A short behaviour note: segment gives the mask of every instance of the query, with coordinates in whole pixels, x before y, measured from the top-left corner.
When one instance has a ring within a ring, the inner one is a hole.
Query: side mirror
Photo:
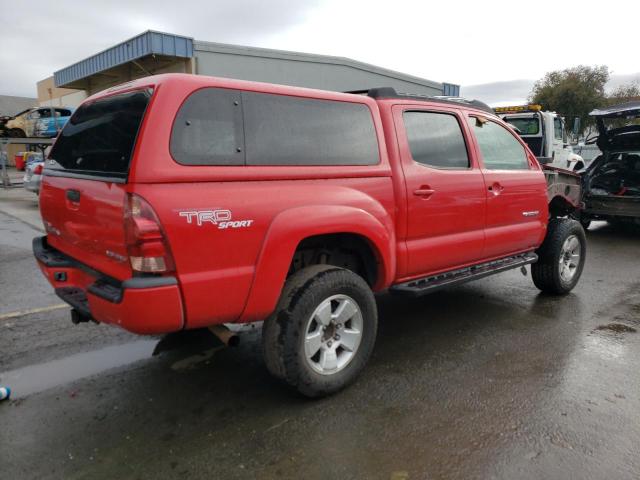
[[[572,135],[577,135],[580,133],[581,121],[580,117],[575,117],[574,119],[572,133],[574,134]]]
[[[538,162],[542,165],[549,164],[553,162],[553,157],[537,157]]]

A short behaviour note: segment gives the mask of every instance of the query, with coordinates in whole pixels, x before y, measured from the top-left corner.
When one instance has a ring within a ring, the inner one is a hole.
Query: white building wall
[[[87,93],[81,90],[70,94],[69,94],[50,100],[43,101],[39,102],[40,106],[67,107],[77,108],[83,100],[87,98]]]

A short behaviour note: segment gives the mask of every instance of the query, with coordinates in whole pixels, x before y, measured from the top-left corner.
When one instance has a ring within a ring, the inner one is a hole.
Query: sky
[[[607,65],[612,73],[613,84],[640,78],[640,64],[632,49],[638,43],[637,20],[640,15],[640,3],[636,0],[609,0],[605,3],[588,0],[538,0],[531,2],[500,0],[435,2],[402,0],[386,1],[368,0],[134,0],[84,1],[68,0],[19,2],[0,0],[2,23],[0,30],[0,95],[36,96],[35,83],[60,69],[149,29],[190,36],[202,40],[347,57],[432,80],[463,85],[462,94],[496,104],[525,99],[534,81],[549,71],[579,65]]]

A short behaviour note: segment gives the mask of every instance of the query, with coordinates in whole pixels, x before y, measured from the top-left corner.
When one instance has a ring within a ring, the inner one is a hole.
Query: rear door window
[[[411,152],[414,161],[429,166],[440,168],[468,168],[470,164],[464,139],[460,125],[454,115],[441,113],[413,111],[404,112],[403,118]]]
[[[94,176],[112,177],[126,179],[138,131],[151,95],[151,90],[144,90],[112,95],[81,105],[66,124],[51,151],[49,158],[54,163],[47,166],[50,171]]]

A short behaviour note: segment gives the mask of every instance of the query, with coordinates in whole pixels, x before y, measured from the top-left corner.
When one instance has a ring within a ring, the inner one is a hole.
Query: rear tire
[[[373,350],[377,332],[377,308],[373,294],[366,281],[352,271],[328,265],[316,265],[298,271],[287,280],[277,308],[273,315],[265,321],[263,328],[263,342],[265,362],[270,373],[309,397],[319,397],[335,393],[353,382],[366,364]]]
[[[545,292],[558,295],[570,292],[578,282],[582,272],[586,256],[586,236],[581,224],[576,220],[565,218],[557,218],[550,221],[546,237],[543,243],[537,251],[539,258],[531,267],[532,278],[536,287]]]

